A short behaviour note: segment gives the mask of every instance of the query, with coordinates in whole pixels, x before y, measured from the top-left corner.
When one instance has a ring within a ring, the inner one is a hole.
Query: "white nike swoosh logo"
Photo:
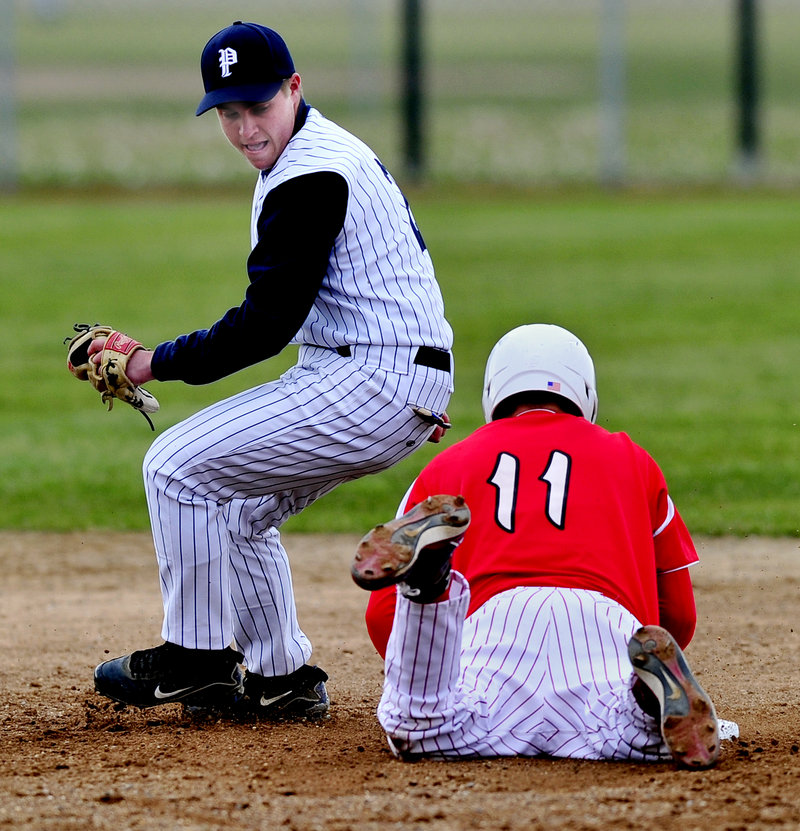
[[[274,697],[267,699],[263,695],[260,702],[261,706],[267,707],[276,702],[292,694],[291,690],[284,693]]]
[[[155,698],[163,700],[176,697],[193,689],[191,686],[169,692],[161,692],[160,685],[155,688],[154,693]]]
[[[669,674],[665,674],[664,679],[671,690],[667,698],[670,700],[676,700],[681,698],[683,690],[680,688]]]

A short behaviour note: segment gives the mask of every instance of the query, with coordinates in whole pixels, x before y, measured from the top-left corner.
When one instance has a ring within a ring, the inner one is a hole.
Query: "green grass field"
[[[507,329],[528,321],[558,322],[578,332],[594,354],[598,372],[601,425],[626,432],[651,451],[664,470],[680,510],[694,533],[799,535],[800,468],[797,378],[800,243],[795,194],[746,191],[617,193],[431,188],[408,194],[435,261],[456,338],[456,392],[449,410],[456,425],[446,441],[458,440],[481,423],[480,392],[484,361],[493,342]],[[236,193],[19,196],[0,200],[0,275],[3,299],[0,339],[0,527],[10,529],[147,528],[139,465],[153,435],[140,416],[120,403],[108,414],[88,387],[73,380],[65,368],[63,339],[76,321],[109,321],[149,344],[210,323],[242,297],[248,241],[249,188]],[[389,472],[341,487],[288,524],[291,530],[360,532],[391,514],[413,475],[438,449],[433,444]],[[292,360],[289,353],[210,386],[152,385],[163,406],[155,421],[159,431],[213,400],[274,376]]]

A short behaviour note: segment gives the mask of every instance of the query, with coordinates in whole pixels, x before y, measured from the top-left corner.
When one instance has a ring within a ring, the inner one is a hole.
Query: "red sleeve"
[[[651,509],[651,520],[653,524],[653,533],[656,563],[656,568],[659,573],[668,572],[694,564],[699,559],[690,534],[681,516],[670,497],[661,473],[657,471],[660,481]]]
[[[683,568],[679,570],[658,574],[657,580],[659,603],[659,624],[670,632],[683,650],[691,642],[696,626],[696,609],[693,589],[688,569]]]
[[[698,561],[698,556],[690,534],[683,520],[668,494],[662,475],[659,470],[660,483],[656,503],[654,521],[654,545],[657,579],[657,588],[660,625],[671,633],[681,648],[685,648],[693,637],[697,620],[694,593],[688,567]]]
[[[371,593],[365,615],[366,625],[369,636],[374,646],[383,659],[385,658],[386,650],[394,619],[396,602],[396,586],[390,586]]]
[[[396,603],[396,586],[390,586],[371,593],[365,614],[366,627],[370,638],[378,653],[385,659],[386,650],[393,623]],[[404,496],[398,510],[398,515],[405,513],[428,496],[417,477]]]

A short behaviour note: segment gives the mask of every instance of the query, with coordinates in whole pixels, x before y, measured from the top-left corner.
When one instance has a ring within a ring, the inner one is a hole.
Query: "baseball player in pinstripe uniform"
[[[385,685],[377,714],[397,755],[460,757],[542,754],[586,759],[675,760],[686,767],[708,767],[718,758],[720,734],[714,706],[689,669],[681,650],[690,642],[697,622],[689,567],[698,560],[692,540],[669,495],[663,475],[651,456],[623,433],[610,433],[595,424],[597,401],[593,362],[582,341],[560,326],[534,324],[515,328],[498,342],[487,361],[483,401],[487,424],[431,461],[414,482],[397,518],[372,530],[359,545],[351,568],[355,582],[372,592],[366,618],[371,637],[386,661]],[[724,722],[728,736],[739,733],[733,723]]]
[[[117,701],[142,707],[177,701],[190,705],[208,704],[265,715],[321,715],[328,709],[327,674],[308,663],[313,648],[298,624],[289,563],[278,532],[285,520],[343,482],[386,469],[443,432],[452,385],[452,336],[428,251],[407,202],[389,173],[367,146],[307,104],[288,47],[275,31],[254,23],[237,22],[214,35],[202,51],[201,66],[205,92],[196,115],[215,108],[225,137],[259,172],[253,203],[247,291],[244,300],[210,327],[135,353],[127,367],[132,382],[179,380],[193,384],[206,383],[277,354],[290,342],[300,344],[297,364],[280,377],[211,406],[158,436],[145,458],[144,475],[164,605],[163,644],[102,663],[95,670],[96,691]],[[89,350],[94,354],[104,346],[100,339]]]

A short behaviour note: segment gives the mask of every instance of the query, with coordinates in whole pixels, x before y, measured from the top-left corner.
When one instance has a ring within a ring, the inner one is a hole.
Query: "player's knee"
[[[174,476],[174,461],[175,457],[174,453],[170,454],[165,454],[163,444],[157,439],[145,454],[142,466],[142,473],[145,484],[148,488],[154,485],[158,487],[158,483]],[[169,464],[166,459],[172,459]],[[170,470],[166,470],[169,466]]]
[[[155,455],[153,452],[153,448],[152,446],[145,455],[142,466],[142,474],[146,486],[149,486],[154,480],[156,471],[158,470],[158,465],[155,459]]]

